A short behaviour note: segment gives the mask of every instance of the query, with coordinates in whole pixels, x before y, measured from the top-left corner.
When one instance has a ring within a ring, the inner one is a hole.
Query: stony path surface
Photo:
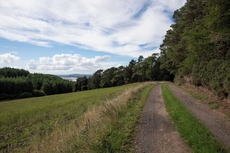
[[[164,104],[161,92],[161,85],[157,85],[157,86],[153,88],[147,100],[140,120],[139,127],[139,131],[136,137],[135,145],[135,149],[137,153],[187,153],[191,152],[189,148],[188,148],[180,137],[178,133],[174,128],[170,120]]]
[[[205,105],[203,104],[199,101],[193,98],[187,93],[185,92],[181,89],[171,84],[169,86],[174,95],[178,97],[193,115],[202,121],[210,131],[212,131],[216,138],[218,140],[224,144],[230,151],[230,121],[224,116],[216,111],[209,108]]]

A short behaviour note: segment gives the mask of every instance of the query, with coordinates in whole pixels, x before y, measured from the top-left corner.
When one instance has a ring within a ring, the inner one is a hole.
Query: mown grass
[[[149,94],[149,93],[153,86],[154,85],[150,84],[142,88],[139,88],[137,92],[131,93],[127,101],[122,102],[119,106],[116,104],[109,108],[105,109],[102,116],[101,115],[101,120],[96,123],[91,125],[88,129],[82,132],[80,136],[76,138],[75,147],[71,152],[95,152],[100,153],[123,152],[134,152],[132,142],[134,138],[134,133],[139,117],[142,111],[143,106]]]
[[[185,141],[191,148],[193,152],[198,153],[227,153],[227,150],[217,141],[212,133],[196,118],[190,113],[178,99],[179,98],[175,97],[168,87],[167,85],[163,85],[162,88],[162,92],[166,106],[167,109],[169,113],[176,128],[179,132],[181,136]]]
[[[0,151],[19,152],[38,151],[40,150],[31,150],[31,146],[44,147],[39,144],[45,144],[46,141],[50,139],[51,135],[54,137],[53,135],[60,136],[64,130],[65,131],[70,130],[69,125],[74,124],[78,125],[82,123],[77,122],[81,116],[87,112],[91,109],[101,106],[109,100],[114,98],[125,91],[136,87],[141,84],[133,84],[129,85],[111,88],[101,89],[94,90],[74,93],[64,94],[34,98],[24,99],[11,101],[1,102],[0,105]]]

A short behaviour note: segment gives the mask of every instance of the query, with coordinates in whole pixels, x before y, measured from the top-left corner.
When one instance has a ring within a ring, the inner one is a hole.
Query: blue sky
[[[98,0],[73,0],[69,1],[61,0],[25,0],[21,1],[15,0],[0,1],[0,67],[11,67],[22,68],[28,70],[32,73],[61,74],[70,74],[74,73],[87,74],[91,74],[100,69],[105,69],[122,65],[126,66],[131,59],[137,59],[141,54],[145,57],[149,56],[154,53],[159,53],[159,46],[162,42],[163,38],[170,26],[173,22],[171,17],[174,11],[184,5],[185,0]]]

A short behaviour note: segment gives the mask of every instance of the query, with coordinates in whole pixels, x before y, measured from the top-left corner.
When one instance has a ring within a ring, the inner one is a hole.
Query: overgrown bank
[[[230,110],[229,99],[223,98],[221,98],[216,95],[211,91],[204,87],[198,87],[190,83],[185,83],[180,86],[180,87],[190,94],[193,98],[200,100],[202,103],[206,104],[209,108],[214,109],[222,114],[227,115],[225,116],[230,117]]]

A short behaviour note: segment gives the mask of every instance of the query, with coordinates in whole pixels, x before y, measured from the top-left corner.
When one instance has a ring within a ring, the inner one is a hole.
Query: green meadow
[[[145,97],[140,100],[140,98],[143,94],[139,94],[145,91],[146,98],[151,88],[153,83],[137,83],[117,87],[92,90],[79,92],[41,97],[16,100],[1,102],[0,103],[0,151],[7,152],[56,152],[80,150],[85,150],[90,152],[96,149],[98,152],[98,143],[104,136],[104,132],[97,129],[108,129],[113,127],[112,123],[118,119],[121,114],[123,108],[129,109],[133,109],[137,106],[143,107],[139,103],[145,101]],[[95,137],[91,134],[97,134],[97,140],[93,143],[88,141],[85,137]],[[133,97],[137,96],[138,94],[139,96],[135,98],[139,100],[134,103],[130,103]],[[131,128],[135,128],[134,123]],[[134,118],[133,123],[137,122]],[[140,108],[138,112],[142,112]],[[128,120],[131,118],[125,118]],[[96,129],[99,132],[95,132]],[[91,146],[97,146],[96,148]]]

